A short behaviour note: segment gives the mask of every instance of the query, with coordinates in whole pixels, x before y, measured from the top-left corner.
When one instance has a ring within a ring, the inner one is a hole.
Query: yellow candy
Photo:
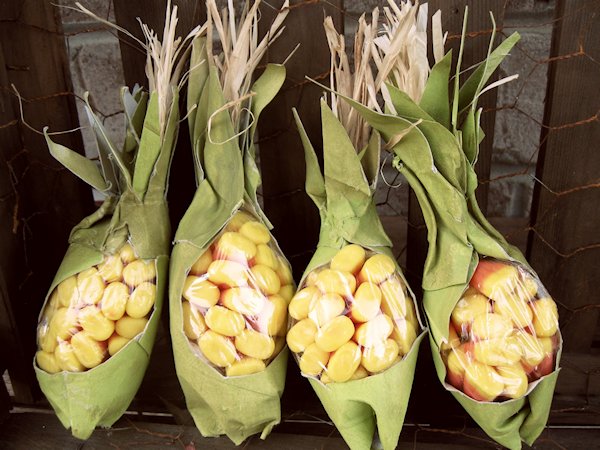
[[[57,338],[55,332],[50,327],[48,323],[44,324],[39,324],[38,327],[37,339],[38,345],[44,352],[51,353],[55,350],[57,343]]]
[[[85,368],[77,358],[75,354],[72,345],[68,342],[64,341],[59,343],[55,351],[54,355],[57,363],[61,370],[65,371],[74,372],[81,372],[85,370]]]
[[[367,281],[378,284],[391,276],[396,270],[395,262],[389,256],[382,254],[377,254],[367,259],[360,272],[359,277],[362,282]]]
[[[226,376],[230,377],[237,376],[241,376],[248,375],[256,373],[263,371],[266,367],[264,361],[259,359],[249,358],[243,358],[240,360],[235,362],[230,366],[226,368]]]
[[[241,333],[241,331],[245,328],[246,324],[243,316],[242,315],[223,306],[215,305],[206,312],[205,321],[207,326],[218,333],[227,336],[235,336]]]
[[[319,290],[316,286],[309,286],[297,292],[290,302],[288,309],[291,317],[297,320],[305,319],[308,315],[310,306],[315,298],[318,298],[321,294]]]
[[[471,393],[476,395],[476,400],[485,401],[492,401],[502,393],[504,389],[504,385],[502,378],[494,368],[476,361],[470,361],[472,362],[465,367],[465,385],[469,385],[475,392]]]
[[[77,311],[70,308],[59,308],[55,314],[50,324],[51,333],[58,338],[62,340],[67,340],[78,331]]]
[[[370,375],[369,374],[367,370],[361,365],[360,364],[358,368],[357,369],[353,374],[350,379],[351,380],[356,380],[365,378]]]
[[[533,314],[529,305],[529,304],[516,297],[513,295],[509,295],[504,297],[498,296],[494,304],[494,312],[502,315],[510,319],[516,328],[527,328],[531,323],[533,318]]]
[[[133,318],[128,316],[124,316],[116,322],[115,325],[115,331],[121,336],[130,339],[132,339],[143,331],[149,319],[143,318]]]
[[[416,331],[414,325],[410,322],[406,320],[399,319],[394,322],[394,328],[392,332],[391,337],[397,343],[399,347],[399,354],[403,355],[407,354],[410,350],[414,341],[416,340]]]
[[[268,245],[262,244],[257,245],[257,250],[255,258],[255,263],[258,264],[267,266],[276,271],[279,266],[279,262],[277,258],[274,253]]]
[[[123,280],[128,286],[135,287],[144,282],[152,281],[156,276],[156,269],[154,260],[145,261],[141,260],[135,260],[127,265],[123,270]]]
[[[111,320],[118,320],[124,315],[129,297],[129,287],[120,282],[112,282],[105,288],[101,302],[101,310],[105,317]]]
[[[549,297],[546,297],[533,302],[532,307],[534,317],[533,320],[533,326],[536,336],[541,337],[552,337],[558,330],[558,315],[556,303]]]
[[[279,263],[277,269],[277,274],[280,280],[280,284],[283,285],[289,284],[293,284],[293,278],[291,270],[287,262],[283,259],[279,257]]]
[[[327,367],[327,374],[332,381],[337,382],[344,382],[350,379],[360,365],[362,355],[359,346],[351,341],[343,345],[331,355]]]
[[[479,341],[474,343],[474,355],[476,360],[485,364],[493,366],[508,366],[516,363],[521,359],[521,354],[519,346],[513,337],[508,337],[508,338]]]
[[[315,341],[315,337],[317,333],[317,328],[313,321],[309,319],[303,319],[296,323],[288,332],[286,339],[287,339],[287,343],[291,351],[298,353],[302,352],[311,344]]]
[[[406,296],[403,283],[397,277],[392,277],[382,282],[380,286],[379,285],[382,295],[381,310],[393,319],[404,318],[408,316],[408,306],[410,302]]]
[[[126,311],[130,317],[139,318],[146,316],[150,311],[154,304],[156,296],[156,284],[146,282],[137,286],[130,296],[127,302]]]
[[[182,305],[183,329],[186,336],[192,340],[197,340],[201,335],[207,329],[204,318],[198,310],[188,302],[184,301]]]
[[[352,301],[350,314],[352,319],[356,322],[366,322],[372,319],[379,314],[380,310],[382,294],[378,286],[369,282],[363,282],[358,288],[355,293]]]
[[[123,268],[123,264],[121,259],[119,255],[111,255],[106,257],[103,263],[98,266],[98,272],[105,282],[108,283],[118,281],[121,279]]]
[[[308,274],[305,279],[304,282],[305,287],[316,286],[316,285],[318,278],[318,272],[314,271]]]
[[[61,371],[61,369],[57,362],[53,353],[42,351],[38,351],[35,356],[38,367],[47,372],[48,373],[56,373]]]
[[[449,350],[454,349],[460,346],[461,342],[460,338],[456,332],[455,328],[451,324],[449,327],[449,334],[447,342],[442,342],[440,346],[441,351],[444,352]]]
[[[221,298],[221,303],[229,309],[236,312],[249,316],[257,316],[264,308],[267,300],[262,293],[254,289],[247,287],[240,288],[233,288],[223,291]]]
[[[60,283],[57,287],[58,300],[60,305],[64,307],[68,307],[72,305],[76,305],[79,300],[79,292],[77,286],[77,279],[75,276],[71,276]]]
[[[58,291],[57,289],[54,289],[49,299],[46,304],[42,320],[46,319],[45,320],[49,323],[53,316],[61,305],[59,300]]]
[[[397,359],[399,352],[398,344],[393,339],[388,339],[375,346],[364,349],[361,362],[365,369],[372,373],[382,372],[391,366]]]
[[[121,248],[121,249],[119,253],[121,259],[123,263],[128,264],[134,261],[137,257],[132,246],[128,243]]]
[[[329,352],[323,350],[313,343],[305,349],[300,359],[299,366],[302,373],[311,376],[316,376],[320,374],[327,365],[329,358]]]
[[[100,309],[95,306],[91,305],[80,310],[78,315],[79,321],[87,336],[88,335],[97,341],[103,341],[108,339],[114,332],[115,323],[111,320],[106,318],[102,313]]]
[[[269,231],[266,226],[259,222],[254,221],[250,221],[243,224],[239,229],[239,233],[250,240],[256,244],[267,244],[270,240],[270,235]]]
[[[509,319],[499,314],[491,313],[486,313],[476,316],[472,324],[471,331],[474,337],[485,340],[485,339],[502,338],[511,334],[513,329],[512,321]]]
[[[284,299],[277,295],[269,296],[265,308],[260,315],[259,325],[262,331],[267,333],[272,336],[276,335],[283,336],[285,335],[287,320],[287,304]]]
[[[454,348],[448,355],[447,364],[447,368],[449,372],[458,376],[461,377],[463,376],[465,371],[465,367],[471,363],[467,355],[459,348]]]
[[[113,334],[108,340],[108,351],[110,356],[114,355],[126,345],[130,340],[130,339],[121,336],[117,334]]]
[[[366,256],[365,249],[358,245],[354,244],[349,244],[338,251],[331,261],[330,267],[334,270],[352,273],[355,274],[359,272],[365,262]]]
[[[195,305],[201,308],[208,308],[217,304],[221,293],[218,287],[210,281],[191,275],[186,278],[184,283],[182,296]]]
[[[290,284],[286,285],[282,285],[278,293],[285,301],[289,304],[293,297],[295,292],[294,286]]]
[[[222,257],[240,262],[248,261],[255,257],[257,250],[256,245],[251,240],[239,233],[235,232],[225,232],[218,241],[216,245],[216,253],[221,257]]]
[[[236,361],[237,353],[233,342],[226,337],[212,330],[208,330],[202,335],[198,341],[199,347],[205,357],[214,365],[220,367],[226,367],[230,366]]]
[[[537,295],[538,291],[538,285],[536,280],[532,276],[526,275],[522,276],[520,281],[515,288],[514,292],[521,300],[525,301],[529,301]]]
[[[93,368],[101,364],[105,357],[106,353],[106,348],[85,331],[83,331],[74,335],[71,340],[71,344],[74,352],[77,358],[81,363],[84,366],[89,369]]]
[[[386,314],[382,314],[369,321],[358,326],[354,335],[354,340],[360,345],[364,347],[369,347],[381,344],[391,335],[394,328],[393,322]]]
[[[253,216],[248,213],[242,211],[238,211],[231,219],[226,228],[227,230],[234,231],[238,231],[241,227],[241,226],[247,222],[257,220]]]
[[[459,328],[472,322],[477,316],[484,315],[490,311],[490,304],[487,297],[478,293],[475,291],[467,291],[456,304],[451,315],[452,322]]]
[[[267,295],[273,295],[280,291],[281,283],[279,278],[274,270],[267,266],[258,264],[252,267],[249,277],[253,284],[264,293]]]
[[[103,279],[95,268],[91,268],[77,274],[77,289],[78,289],[81,301],[88,304],[97,304],[102,298],[105,286]]]
[[[208,249],[197,259],[190,269],[190,274],[195,275],[201,275],[205,274],[208,270],[208,268],[213,261],[212,256],[210,249]]]
[[[329,352],[335,351],[352,338],[355,330],[351,319],[345,316],[338,316],[321,328],[319,330],[315,339],[315,343],[324,351]]]
[[[512,366],[497,367],[497,370],[504,384],[504,389],[501,395],[514,399],[522,397],[526,393],[528,386],[528,376],[520,365],[510,365]]]
[[[518,347],[522,358],[529,366],[534,367],[541,363],[545,357],[553,352],[553,348],[551,340],[548,338],[537,338],[524,331],[518,331],[515,336],[515,342]]]
[[[346,297],[348,297],[352,295],[356,286],[355,278],[350,274],[329,269],[323,269],[318,275],[316,285],[322,293],[334,293]]]
[[[320,377],[319,379],[323,384],[327,384],[333,381],[331,379],[326,372],[323,372]]]
[[[318,327],[322,327],[336,317],[341,315],[347,307],[344,300],[340,295],[332,293],[328,293],[318,297],[314,297],[310,305],[308,316]]]
[[[239,263],[233,261],[221,260],[215,260],[210,265],[208,271],[209,280],[216,285],[224,285],[230,287],[247,286],[247,280],[246,267]]]
[[[239,352],[243,353],[243,354],[252,358],[263,359],[267,359],[271,357],[275,348],[275,344],[274,339],[266,335],[250,329],[244,329],[239,335],[235,337],[235,346]]]

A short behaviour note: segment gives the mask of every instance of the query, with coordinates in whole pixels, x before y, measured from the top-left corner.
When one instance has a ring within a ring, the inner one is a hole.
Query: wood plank
[[[550,57],[559,57],[549,65],[549,80],[543,130],[536,176],[540,183],[535,183],[532,213],[532,228],[529,247],[529,260],[559,305],[559,313],[566,352],[586,353],[590,351],[598,325],[600,310],[597,282],[600,277],[600,243],[598,232],[600,228],[600,195],[598,171],[600,164],[600,124],[598,120],[600,105],[600,73],[597,62],[600,58],[600,18],[597,1],[580,1],[576,14],[571,12],[571,2],[557,1],[556,20]],[[561,56],[575,54],[581,49],[585,50],[585,55],[567,58]]]
[[[11,333],[15,346],[10,348],[8,367],[15,393],[15,401],[31,403],[39,394],[31,363],[35,349],[35,332],[38,314],[48,287],[66,250],[69,231],[93,208],[91,190],[52,158],[47,149],[44,137],[19,123],[17,113],[19,109],[16,97],[11,94],[10,83],[15,85],[25,100],[23,109],[26,120],[35,130],[48,126],[51,132],[72,129],[78,126],[77,113],[69,76],[67,55],[58,12],[55,6],[45,0],[34,0],[26,2],[0,2],[0,44],[3,61],[0,65],[0,142],[0,154],[2,175],[0,184],[3,216],[10,220],[3,220],[0,226],[0,270],[4,275],[4,295],[8,296],[12,312],[13,328],[4,331]],[[75,132],[54,137],[61,143],[80,152],[83,148],[80,132]]]

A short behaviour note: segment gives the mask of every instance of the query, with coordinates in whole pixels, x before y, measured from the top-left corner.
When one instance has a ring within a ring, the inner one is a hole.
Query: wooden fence
[[[0,372],[6,371],[13,391],[9,394],[0,382],[0,404],[4,413],[13,405],[46,406],[32,371],[37,317],[47,288],[66,249],[68,230],[93,208],[90,191],[49,156],[43,138],[21,122],[18,103],[9,86],[14,84],[25,100],[24,114],[32,128],[39,130],[48,124],[54,131],[74,128],[78,126],[64,40],[57,11],[47,0],[13,1],[0,3],[0,283]],[[600,334],[599,323],[600,237],[600,23],[598,1],[572,2],[557,0],[551,58],[543,62],[550,72],[527,245],[530,262],[559,304],[565,342],[562,368],[550,421],[554,424],[600,424]],[[298,42],[302,45],[287,64],[288,78],[280,94],[262,115],[259,135],[264,207],[275,228],[275,235],[299,277],[316,245],[319,226],[318,212],[304,192],[304,154],[291,117],[291,107],[296,106],[313,143],[319,148],[320,136],[318,101],[323,92],[304,77],[327,81],[330,58],[321,25],[325,13],[331,15],[340,30],[345,20],[343,0],[315,1],[292,1],[285,34],[269,51],[268,60],[281,63]],[[170,412],[178,423],[190,423],[173,367],[167,320],[165,315],[150,366],[132,410]],[[492,10],[502,30],[504,0],[430,0],[430,11],[442,9],[450,46],[457,46],[464,4],[470,4],[469,32],[464,63],[466,67],[482,59],[487,49],[490,25],[488,11]],[[454,400],[438,385],[427,346],[423,345],[407,422],[425,422],[447,426],[464,421],[464,415]],[[174,229],[194,193],[190,146],[181,138],[173,170],[169,198]],[[284,417],[303,412],[322,418],[325,412],[291,360],[283,403]],[[407,233],[407,272],[414,286],[418,286],[426,251],[425,231],[416,199],[410,197]],[[135,33],[137,16],[156,29],[162,29],[164,0],[137,2],[113,0],[117,23]],[[483,98],[485,139],[477,168],[481,180],[490,178],[496,95],[493,90]],[[142,55],[125,42],[120,46],[127,85],[144,82]],[[181,35],[187,32],[205,16],[203,1],[179,0]],[[78,132],[55,137],[72,148],[83,149]],[[261,24],[268,24],[275,10],[263,4]],[[477,194],[484,208],[487,202],[489,183],[484,183]],[[429,405],[433,398],[439,406],[432,410]],[[282,5],[279,0],[269,2],[270,6]]]

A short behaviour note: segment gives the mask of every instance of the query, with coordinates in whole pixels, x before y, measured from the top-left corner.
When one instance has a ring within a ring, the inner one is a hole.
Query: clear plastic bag
[[[289,265],[266,226],[247,211],[238,211],[205,251],[192,266],[185,281],[182,294],[183,330],[194,350],[222,374],[229,377],[247,375],[263,371],[284,347],[287,328],[287,307],[296,289]]]
[[[287,336],[288,346],[295,355],[303,375],[319,379],[322,383],[338,382],[359,379],[384,371],[400,360],[411,348],[417,336],[419,328],[413,299],[409,296],[406,286],[394,261],[386,255],[377,253],[355,244],[351,244],[342,248],[332,259],[330,263],[316,268],[306,276],[301,287],[290,303],[289,310],[292,325]]]
[[[37,332],[38,350],[36,354],[36,364],[47,373],[55,373],[63,371],[74,372],[81,372],[94,368],[118,352],[131,340],[143,332],[154,309],[156,298],[156,260],[139,260],[130,244],[126,243],[116,254],[105,256],[104,261],[60,282],[52,292],[40,317]]]
[[[522,265],[514,262],[501,261],[486,257],[481,258],[468,287],[455,307],[451,315],[448,341],[440,347],[447,369],[447,382],[474,399],[480,401],[499,401],[521,398],[528,392],[529,384],[554,371],[556,356],[560,343],[557,306],[535,274]]]

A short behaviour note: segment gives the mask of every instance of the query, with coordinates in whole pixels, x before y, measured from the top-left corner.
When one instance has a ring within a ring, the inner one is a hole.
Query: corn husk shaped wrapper
[[[526,397],[497,403],[476,401],[446,383],[446,368],[440,354],[440,345],[448,340],[448,326],[451,313],[467,287],[481,255],[519,263],[532,270],[520,251],[507,243],[501,234],[486,220],[478,206],[475,197],[477,178],[473,167],[477,159],[479,142],[484,138],[479,123],[481,111],[475,108],[476,100],[488,79],[520,37],[515,33],[489,54],[487,59],[453,95],[455,108],[449,102],[449,82],[452,56],[450,52],[433,67],[420,103],[416,104],[404,93],[392,86],[388,86],[396,114],[379,114],[346,98],[372,126],[381,133],[385,141],[396,142],[392,149],[395,154],[394,166],[407,178],[419,201],[428,230],[429,249],[423,273],[424,307],[427,316],[433,357],[439,379],[488,435],[501,444],[512,449],[521,448],[521,440],[531,445],[543,430],[548,417],[557,376],[561,350],[559,347],[553,372],[531,384]],[[453,128],[459,111],[466,113],[460,129]]]
[[[376,211],[373,198],[379,166],[380,147],[378,134],[374,133],[365,149],[358,155],[344,128],[324,101],[321,102],[324,164],[324,176],[322,175],[316,155],[297,115],[296,120],[304,147],[306,159],[306,190],[319,209],[321,220],[320,236],[317,249],[303,275],[303,279],[315,268],[329,262],[342,247],[350,243],[357,244],[395,259],[391,251],[391,242],[385,233]],[[325,385],[314,379],[309,380],[331,419],[351,449],[370,449],[376,430],[384,449],[396,448],[410,396],[419,346],[425,334],[422,330],[405,357],[384,372],[362,379]],[[404,283],[408,286],[401,271]]]
[[[187,406],[203,436],[217,436],[225,434],[237,445],[253,434],[260,433],[263,440],[280,420],[280,397],[284,388],[287,359],[287,347],[280,352],[264,371],[250,375],[226,378],[194,352],[183,330],[182,319],[182,294],[184,282],[191,266],[206,249],[231,218],[243,205],[269,227],[269,223],[261,212],[256,199],[256,190],[260,182],[260,175],[254,159],[253,136],[260,113],[278,92],[285,78],[285,68],[280,65],[269,64],[250,90],[254,93],[250,108],[255,121],[244,135],[246,144],[241,152],[228,109],[223,107],[225,102],[216,68],[200,61],[206,58],[204,40],[196,39],[192,52],[191,67],[196,67],[190,74],[188,97],[189,105],[198,104],[197,109],[189,117],[196,168],[198,187],[192,203],[181,221],[177,230],[170,268],[170,285],[169,290],[172,340],[177,374],[185,395]],[[210,139],[208,124],[210,118]]]
[[[139,387],[147,367],[154,342],[167,280],[168,258],[171,234],[165,195],[172,152],[177,138],[179,114],[176,91],[162,138],[160,134],[158,99],[155,91],[149,97],[138,89],[132,96],[124,87],[122,96],[127,124],[127,134],[123,152],[118,152],[108,139],[99,119],[88,111],[98,141],[101,169],[96,163],[53,141],[46,132],[46,138],[51,154],[67,168],[93,187],[107,194],[107,198],[96,212],[86,218],[72,230],[67,252],[49,289],[49,295],[60,282],[71,276],[102,262],[105,255],[114,254],[128,241],[140,259],[156,260],[156,297],[153,311],[144,331],[113,356],[95,368],[82,372],[62,372],[50,374],[40,369],[34,361],[34,368],[41,388],[64,426],[71,429],[74,436],[86,440],[97,426],[108,427],[118,420],[128,407]]]

